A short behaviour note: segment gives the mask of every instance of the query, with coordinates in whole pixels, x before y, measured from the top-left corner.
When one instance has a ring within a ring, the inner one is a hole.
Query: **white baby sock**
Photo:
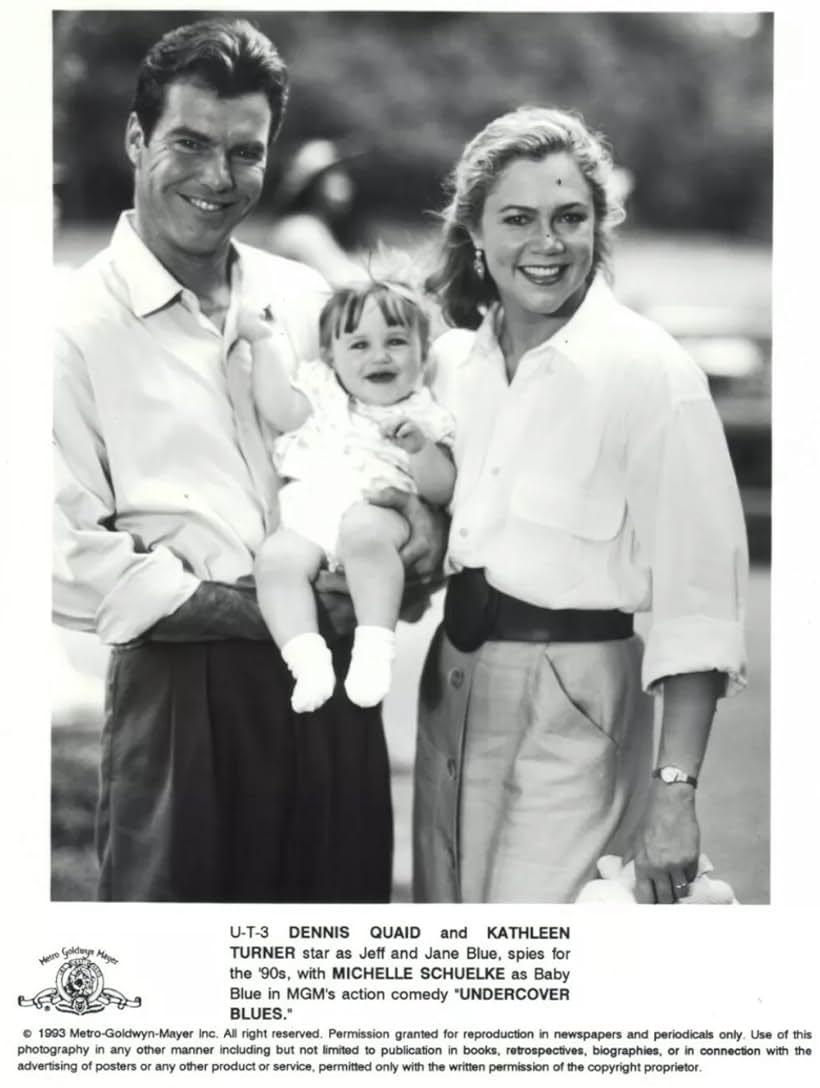
[[[377,626],[357,626],[355,633],[350,665],[345,681],[345,689],[351,701],[361,707],[372,707],[380,703],[389,691],[392,674],[392,664],[395,654],[395,633],[391,629]]]
[[[280,649],[283,659],[296,681],[291,700],[291,707],[298,713],[314,711],[323,705],[332,696],[335,686],[335,677],[330,650],[320,634],[308,632],[293,637]]]

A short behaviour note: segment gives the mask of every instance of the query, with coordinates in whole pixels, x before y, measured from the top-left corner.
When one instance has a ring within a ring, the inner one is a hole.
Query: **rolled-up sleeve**
[[[54,526],[53,616],[56,623],[79,630],[96,631],[103,642],[115,644],[131,641],[187,600],[200,582],[167,547],[141,551],[131,534],[116,530],[114,497],[106,465],[105,449],[96,416],[93,394],[80,350],[59,330],[56,335],[54,370],[54,429],[53,433],[55,501]]]
[[[700,374],[686,380],[684,391],[646,402],[643,431],[629,449],[627,481],[628,502],[642,560],[650,568],[652,613],[643,665],[643,684],[647,691],[658,691],[665,676],[716,669],[727,676],[725,694],[734,694],[746,685],[746,666],[744,629],[748,555],[742,507],[721,421]]]

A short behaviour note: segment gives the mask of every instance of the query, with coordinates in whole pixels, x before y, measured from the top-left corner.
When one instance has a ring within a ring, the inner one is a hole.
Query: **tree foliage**
[[[373,214],[411,219],[442,204],[441,184],[466,140],[495,115],[521,104],[551,104],[578,109],[592,126],[608,134],[618,161],[634,173],[636,185],[630,208],[632,218],[652,227],[715,229],[766,236],[770,230],[772,111],[772,17],[651,13],[537,13],[333,12],[253,12],[248,16],[274,39],[288,62],[292,79],[291,103],[276,157],[282,161],[299,142],[311,137],[345,137],[366,151],[354,164],[362,201]],[[63,178],[63,209],[68,216],[107,217],[130,202],[130,172],[122,147],[123,124],[131,103],[136,65],[150,44],[167,29],[205,13],[156,11],[64,11],[55,14],[55,147]]]

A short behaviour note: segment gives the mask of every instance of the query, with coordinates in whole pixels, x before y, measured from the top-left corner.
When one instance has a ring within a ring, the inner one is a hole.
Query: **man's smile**
[[[215,214],[223,212],[232,207],[234,202],[222,202],[210,201],[203,198],[188,195],[180,193],[182,199],[199,211],[209,214]]]

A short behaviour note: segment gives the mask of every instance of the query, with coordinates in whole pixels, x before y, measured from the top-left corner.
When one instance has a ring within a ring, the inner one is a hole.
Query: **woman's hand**
[[[635,896],[639,903],[674,903],[684,896],[689,884],[696,878],[700,847],[700,832],[695,810],[694,786],[683,783],[665,784],[653,779],[647,808],[635,842],[634,862],[636,879]]]
[[[672,903],[685,895],[689,883],[696,877],[700,846],[700,833],[695,811],[695,786],[682,782],[667,784],[653,777],[645,814],[634,845],[636,876],[636,899],[643,903]],[[726,676],[716,670],[666,676],[663,681],[663,710],[657,764],[678,767],[696,780],[704,757],[718,697],[726,688]]]

